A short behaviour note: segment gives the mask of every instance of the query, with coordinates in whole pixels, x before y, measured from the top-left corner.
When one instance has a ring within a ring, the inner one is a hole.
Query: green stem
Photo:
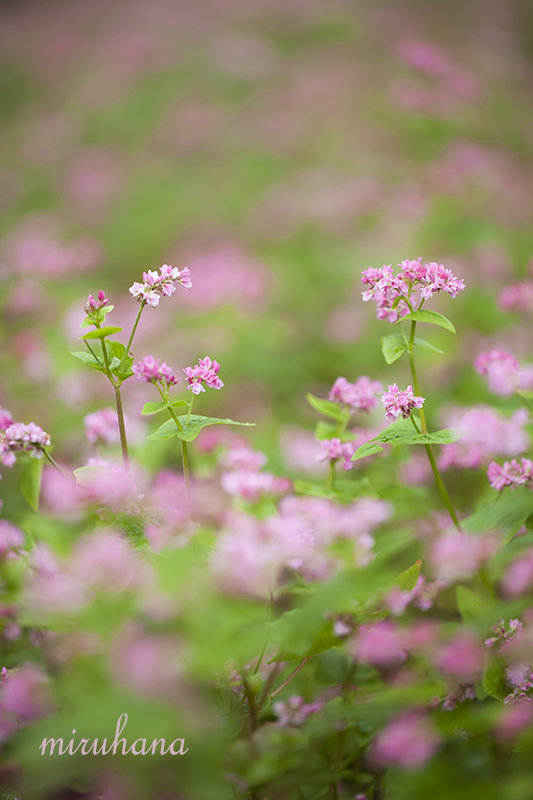
[[[110,366],[105,339],[102,339],[101,342],[106,374],[110,382],[113,387],[118,421],[120,440],[125,471],[130,471],[130,464],[125,425],[122,401],[120,389],[120,385],[114,379],[110,370]]]
[[[461,527],[455,510],[444,483],[437,466],[431,446],[428,444],[424,445],[432,469],[436,484],[442,499],[449,513],[455,527],[461,532]],[[420,390],[414,357],[414,353],[413,349],[416,329],[416,321],[412,321],[411,324],[408,353],[415,394],[420,397]],[[420,407],[419,411],[421,426],[421,433],[427,434],[427,426],[424,409]],[[418,430],[415,420],[411,417],[413,423]]]
[[[191,391],[191,400],[189,405],[189,409],[185,423],[185,425],[187,425],[189,421],[191,414],[193,405],[194,397],[194,393],[193,395]]]
[[[182,460],[182,464],[184,477],[186,506],[186,514],[189,519],[191,519],[191,508],[192,510],[190,483],[190,472],[188,454],[187,443],[183,440],[181,440]],[[167,409],[170,415],[176,424],[180,432],[184,429],[170,404],[168,398],[163,392],[157,383],[157,387],[164,401],[167,405]]]
[[[125,350],[122,362],[128,357],[130,348],[138,325],[139,323],[142,312],[146,304],[145,299],[141,303],[132,331]]]
[[[45,456],[54,468],[65,478],[76,485],[76,481],[65,473],[59,466],[48,452],[43,448],[42,452],[43,452]]]
[[[271,695],[272,699],[282,692],[286,687],[297,675],[300,672],[312,656],[306,656],[298,666],[291,674]]]
[[[336,468],[335,462],[330,462],[325,484],[326,488],[333,490],[335,486]]]

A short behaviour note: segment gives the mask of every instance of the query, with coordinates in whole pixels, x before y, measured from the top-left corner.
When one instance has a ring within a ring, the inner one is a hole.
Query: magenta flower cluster
[[[208,357],[199,360],[199,364],[193,367],[187,367],[183,369],[188,383],[188,387],[196,395],[205,391],[204,382],[209,388],[220,389],[225,385],[218,375],[220,367],[216,360],[212,360]]]
[[[533,390],[533,365],[521,367],[518,361],[510,354],[495,348],[489,352],[478,355],[474,362],[475,369],[481,375],[487,376],[488,388],[496,394],[506,396],[513,394],[516,390]]]
[[[378,381],[373,381],[367,376],[362,376],[353,383],[351,383],[344,377],[337,378],[329,394],[329,400],[339,403],[348,408],[353,412],[363,411],[370,412],[377,406],[377,395],[382,389],[382,384]]]
[[[411,384],[404,390],[400,390],[396,383],[388,386],[388,391],[383,394],[381,398],[386,414],[386,419],[393,421],[401,416],[405,419],[409,418],[413,409],[421,409],[426,398],[414,395]]]
[[[377,317],[394,323],[413,310],[412,303],[417,299],[426,300],[442,290],[454,297],[465,288],[464,281],[455,277],[450,270],[435,262],[421,264],[421,258],[414,260],[406,260],[397,265],[403,269],[396,276],[390,264],[379,268],[370,268],[362,272],[362,282],[370,288],[362,293],[363,301],[373,300],[377,305]]]
[[[503,466],[495,462],[490,462],[487,472],[487,476],[492,487],[497,490],[501,490],[506,486],[531,484],[533,477],[533,463],[530,459],[522,458],[519,463],[515,458],[509,462],[505,462]]]
[[[133,297],[153,307],[157,307],[162,296],[166,296],[170,297],[176,289],[174,283],[176,282],[185,288],[192,288],[192,283],[190,277],[191,274],[189,268],[184,268],[181,272],[178,268],[168,265],[163,265],[158,272],[154,271],[143,272],[143,283],[138,282],[134,282],[129,290]]]
[[[89,316],[107,305],[109,301],[106,297],[104,290],[99,291],[96,301],[90,294],[84,309],[87,315]]]
[[[172,373],[172,369],[164,362],[160,365],[160,359],[157,359],[151,355],[149,355],[142,358],[137,365],[133,365],[132,369],[138,379],[141,381],[153,383],[161,383],[168,386],[177,384],[180,379],[175,377]]]

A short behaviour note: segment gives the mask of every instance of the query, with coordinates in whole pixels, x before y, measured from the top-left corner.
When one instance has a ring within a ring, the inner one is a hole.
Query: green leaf
[[[105,372],[105,368],[103,362],[98,361],[94,357],[90,352],[86,351],[67,351],[76,358],[81,361],[88,366],[101,372]]]
[[[407,349],[407,345],[403,336],[400,334],[395,333],[386,336],[381,339],[382,351],[387,364],[391,364],[401,357],[402,353]]]
[[[428,349],[443,355],[446,354],[442,350],[436,347],[423,339],[415,337],[414,342],[415,345]]]
[[[456,597],[457,607],[462,618],[465,623],[474,621],[484,614],[488,607],[486,603],[477,597],[471,590],[459,584],[456,588]]]
[[[452,323],[443,315],[435,311],[422,309],[424,310],[416,311],[402,317],[400,321],[406,321],[410,320],[420,322],[424,322],[438,325],[446,329],[455,334],[456,331]]]
[[[475,533],[484,533],[494,530],[502,532],[506,540],[510,539],[522,526],[533,511],[533,494],[526,489],[519,488],[511,492],[507,492],[500,496],[496,495],[495,499],[490,505],[480,509],[460,522],[465,531]]]
[[[315,431],[315,436],[319,441],[334,438],[339,438],[338,426],[329,423],[323,420],[318,420]],[[357,434],[350,431],[345,431],[340,437],[342,442],[354,441],[358,438]]]
[[[123,330],[121,327],[113,326],[107,326],[92,331],[79,338],[82,339],[102,339],[106,337],[117,333]]]
[[[163,411],[168,410],[169,405],[173,407],[185,407],[190,405],[183,400],[175,400],[169,404],[162,402],[151,402],[145,403],[141,412],[141,415],[147,416],[154,415]]]
[[[296,493],[311,496],[346,502],[351,502],[356,498],[361,496],[377,498],[377,494],[370,483],[367,478],[358,481],[344,480],[338,480],[334,489],[327,488],[322,484],[301,480],[295,481],[294,486]]]
[[[378,445],[390,444],[394,447],[402,445],[435,444],[446,444],[455,442],[463,435],[460,431],[452,429],[445,429],[431,433],[422,434],[417,433],[414,429],[410,430],[400,423],[394,423],[387,428],[356,451],[350,460],[354,461],[377,452],[382,448]]]
[[[203,428],[207,426],[219,424],[246,426],[254,426],[256,423],[243,423],[228,419],[222,419],[191,415],[186,425],[187,415],[177,417],[183,429],[180,432],[174,420],[169,418],[159,429],[152,434],[147,438],[154,440],[165,440],[177,436],[184,441],[191,441],[195,439]]]
[[[107,467],[99,465],[92,465],[78,468],[73,471],[75,477],[78,484],[82,486],[91,486],[95,477],[109,475],[111,474],[111,470]]]
[[[341,422],[345,417],[341,408],[340,405],[332,401],[322,399],[316,397],[310,393],[306,393],[306,398],[310,405],[321,414]]]
[[[129,356],[125,357],[126,348],[120,341],[105,341],[106,349],[110,358],[110,371],[121,380],[125,380],[134,374],[132,368],[133,358]]]
[[[501,701],[503,701],[510,691],[506,684],[504,666],[501,662],[490,654],[487,654],[485,668],[483,678],[483,688],[487,694]]]
[[[421,560],[419,560],[399,575],[394,585],[399,587],[403,591],[412,591],[416,585],[420,574],[421,564]]]
[[[43,459],[33,457],[22,464],[21,479],[21,491],[31,508],[35,511],[39,511],[39,500],[43,463]]]

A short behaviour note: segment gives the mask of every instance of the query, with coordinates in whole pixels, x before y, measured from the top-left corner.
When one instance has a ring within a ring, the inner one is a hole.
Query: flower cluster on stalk
[[[4,466],[12,467],[16,460],[15,453],[23,450],[40,459],[43,454],[43,448],[49,446],[52,438],[39,426],[32,422],[28,424],[13,421],[9,412],[0,409],[0,460]]]
[[[139,363],[133,366],[132,370],[138,379],[141,381],[152,383],[160,383],[166,386],[175,385],[181,378],[176,378],[172,373],[172,369],[164,362],[160,365],[160,359],[157,359],[151,355],[149,355],[142,358]]]
[[[181,272],[178,268],[167,265],[163,265],[158,272],[150,270],[147,272],[143,272],[143,283],[138,282],[134,282],[129,290],[132,296],[138,300],[144,302],[148,305],[153,307],[157,307],[162,296],[170,296],[176,291],[175,282],[187,289],[192,287],[192,283],[190,279],[191,273],[189,269],[185,267]]]
[[[224,386],[223,381],[217,376],[221,366],[215,361],[208,357],[199,360],[198,366],[184,368],[184,372],[188,383],[188,387],[195,395],[205,392],[204,382],[209,388],[220,389]]]
[[[377,317],[394,323],[414,310],[413,303],[417,300],[421,302],[444,290],[454,298],[465,288],[464,281],[455,277],[451,271],[435,262],[421,263],[421,258],[414,260],[406,260],[397,265],[403,269],[396,276],[391,265],[364,270],[362,274],[362,282],[369,287],[362,294],[363,301],[373,300],[377,305]]]
[[[413,409],[421,409],[426,399],[420,396],[415,396],[411,385],[408,386],[406,390],[400,390],[396,383],[388,386],[388,391],[383,394],[381,398],[386,414],[386,419],[393,421],[401,416],[405,419],[410,418]]]
[[[336,402],[349,409],[354,413],[360,411],[371,412],[377,405],[377,395],[382,389],[382,384],[378,381],[373,381],[367,376],[361,376],[354,383],[350,383],[345,377],[340,377],[336,379],[329,394],[329,400]]]
[[[533,480],[533,462],[529,459],[523,458],[519,461],[514,459],[501,465],[496,462],[490,462],[487,473],[491,487],[497,490],[501,490],[507,486],[531,485]]]

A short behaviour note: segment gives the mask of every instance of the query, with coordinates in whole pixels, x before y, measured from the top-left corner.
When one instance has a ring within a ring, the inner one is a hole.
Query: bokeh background
[[[491,399],[470,363],[477,353],[497,344],[522,358],[530,352],[531,328],[519,314],[502,311],[497,298],[503,286],[528,277],[533,255],[533,7],[525,0],[469,0],[465,2],[373,2],[362,0],[76,0],[62,2],[20,0],[0,3],[0,296],[3,301],[0,400],[20,421],[36,421],[52,434],[57,456],[76,466],[85,456],[81,417],[113,401],[104,377],[86,369],[65,351],[76,348],[86,295],[104,289],[116,307],[110,323],[130,327],[138,308],[127,289],[144,271],[166,263],[192,269],[194,288],[145,311],[134,348],[136,357],[150,353],[164,359],[177,371],[207,354],[221,362],[225,389],[202,399],[197,412],[257,422],[251,440],[269,454],[273,466],[290,474],[315,465],[312,432],[317,415],[305,403],[306,390],[324,397],[337,375],[408,382],[403,361],[387,369],[380,353],[379,337],[393,330],[361,301],[360,270],[420,256],[441,262],[466,281],[467,289],[454,303],[438,298],[435,307],[453,318],[460,336],[435,328],[429,337],[447,356],[422,352],[424,380],[434,407],[450,398],[466,405]],[[143,448],[139,413],[149,388],[132,379],[123,387],[132,440]],[[175,449],[161,445],[151,460],[176,460]],[[3,476],[7,506],[12,476]]]

